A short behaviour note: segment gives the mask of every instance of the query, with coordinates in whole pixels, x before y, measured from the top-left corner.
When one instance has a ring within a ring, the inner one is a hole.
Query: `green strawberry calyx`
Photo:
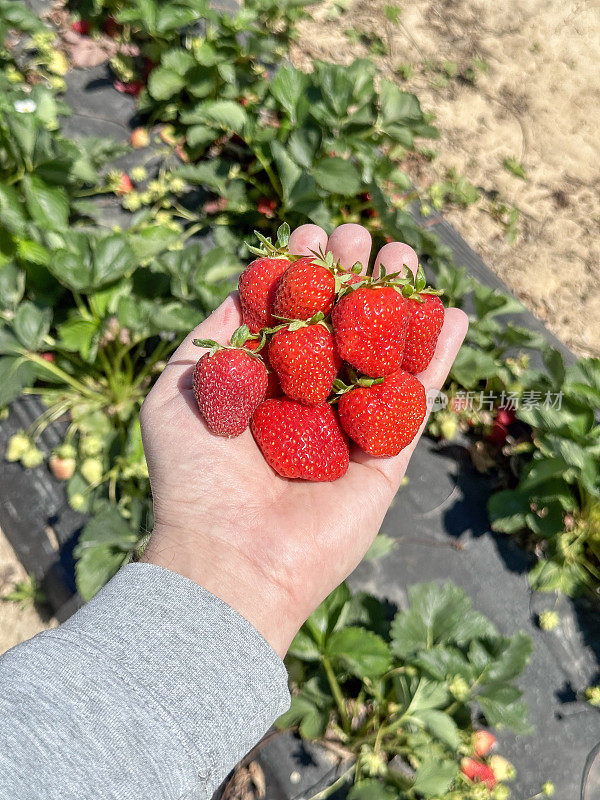
[[[405,264],[400,271],[388,274],[385,265],[379,264],[379,276],[365,275],[358,281],[342,287],[339,297],[364,287],[376,289],[387,287],[393,288],[406,299],[414,300],[420,303],[424,302],[422,294],[440,295],[444,292],[427,285],[427,280],[422,266],[420,264],[415,275]],[[352,270],[357,274],[355,270],[355,264]]]
[[[335,280],[335,292],[338,296],[342,289],[349,280],[354,275],[360,274],[362,270],[362,264],[357,261],[349,270],[342,267],[339,259],[335,260],[333,253],[329,250],[326,254],[320,247],[318,251],[312,250],[311,252],[315,257],[312,262],[313,264],[324,268],[331,272]]]
[[[289,249],[290,227],[285,221],[277,230],[277,238],[274,244],[270,237],[266,237],[260,232],[255,230],[254,233],[259,242],[259,247],[245,243],[251,253],[260,257],[275,258],[286,258],[292,261],[296,260],[301,257],[290,253]]]
[[[329,402],[336,403],[342,395],[347,393],[358,387],[363,388],[368,388],[383,383],[385,379],[382,377],[374,378],[362,375],[360,377],[357,372],[349,366],[347,370],[350,383],[346,383],[337,377],[333,383],[332,389],[334,396]]]
[[[281,320],[281,323],[271,328],[266,328],[261,330],[261,334],[269,335],[284,329],[292,332],[314,325],[320,325],[332,333],[332,326],[326,321],[324,313],[320,311],[310,318],[306,320],[301,320],[283,317],[284,316],[273,315],[277,320]]]
[[[251,334],[248,325],[244,324],[234,331],[231,337],[229,345],[223,345],[211,339],[194,339],[193,344],[202,348],[207,348],[209,357],[221,350],[231,349],[232,350],[242,350],[249,355],[262,360],[260,353],[266,343],[266,335],[269,330],[263,329],[259,334]],[[246,342],[258,339],[259,345],[255,349],[251,349],[245,346]]]

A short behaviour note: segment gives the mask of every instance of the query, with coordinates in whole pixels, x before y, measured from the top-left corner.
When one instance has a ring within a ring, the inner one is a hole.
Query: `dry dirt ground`
[[[13,602],[5,602],[0,599],[0,654],[19,643],[31,637],[40,631],[55,626],[55,622],[46,618],[30,605],[24,608]],[[17,559],[13,550],[0,530],[0,598],[11,591],[17,581],[25,580],[27,576],[25,571]]]
[[[436,160],[417,159],[410,173],[420,187],[443,178],[453,168],[481,190],[481,199],[467,208],[448,208],[446,214],[468,241],[532,311],[545,320],[549,328],[579,354],[600,356],[600,125],[600,0],[507,0],[500,2],[485,0],[330,0],[311,10],[311,19],[302,23],[300,40],[294,51],[294,62],[308,68],[311,58],[328,58],[346,63],[359,56],[373,55],[372,46],[388,52],[375,56],[384,74],[418,95],[425,111],[434,112],[441,139],[421,144],[438,152]],[[503,226],[492,214],[502,204],[520,209],[516,242],[508,243]],[[516,159],[525,168],[526,181],[510,173],[501,163],[508,158]],[[474,65],[476,75],[473,83],[469,71]],[[399,11],[396,24],[385,16],[392,17]],[[346,34],[356,30],[363,38]]]

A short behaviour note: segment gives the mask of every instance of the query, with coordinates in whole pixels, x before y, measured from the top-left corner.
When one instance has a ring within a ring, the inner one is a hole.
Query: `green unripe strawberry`
[[[81,473],[87,482],[92,485],[100,483],[104,472],[102,460],[98,458],[86,458],[81,465],[80,468]]]
[[[23,432],[18,432],[9,440],[5,456],[6,460],[10,462],[20,461],[22,457],[31,446],[32,443],[29,437]]]
[[[24,467],[28,469],[37,467],[43,462],[44,458],[43,452],[33,445],[31,445],[27,451],[21,456],[21,462]]]

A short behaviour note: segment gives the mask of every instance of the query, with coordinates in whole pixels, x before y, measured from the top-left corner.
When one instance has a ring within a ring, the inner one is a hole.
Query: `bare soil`
[[[384,74],[418,95],[425,111],[433,112],[441,134],[440,141],[420,143],[437,151],[436,159],[413,158],[409,172],[419,188],[443,179],[452,168],[480,189],[481,199],[466,208],[447,208],[445,213],[471,245],[535,314],[578,354],[600,356],[600,86],[600,0],[505,0],[412,0],[404,5],[390,0],[332,0],[311,10],[311,18],[300,25],[301,37],[293,52],[294,61],[307,68],[313,58],[325,58],[348,64],[354,57],[374,56]],[[501,204],[520,209],[516,241],[511,245],[495,212]],[[514,158],[524,166],[527,180],[514,176],[501,162]],[[397,24],[386,18],[385,6],[400,10]],[[372,56],[372,43],[386,54]],[[366,34],[360,41],[347,30]]]
[[[56,626],[56,622],[40,613],[40,611],[31,605],[21,608],[20,604],[13,602],[7,602],[0,599],[0,654],[45,629]],[[0,598],[12,591],[16,583],[26,579],[27,575],[1,530],[0,533]]]

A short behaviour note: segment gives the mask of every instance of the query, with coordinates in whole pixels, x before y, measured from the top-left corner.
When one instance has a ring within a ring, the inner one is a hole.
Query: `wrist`
[[[254,560],[244,555],[228,543],[196,533],[192,534],[170,526],[156,525],[147,548],[140,560],[144,562],[156,564],[186,577],[212,593],[244,617],[263,637],[280,657],[284,657],[291,642],[304,620],[293,599],[284,587],[270,579]]]

